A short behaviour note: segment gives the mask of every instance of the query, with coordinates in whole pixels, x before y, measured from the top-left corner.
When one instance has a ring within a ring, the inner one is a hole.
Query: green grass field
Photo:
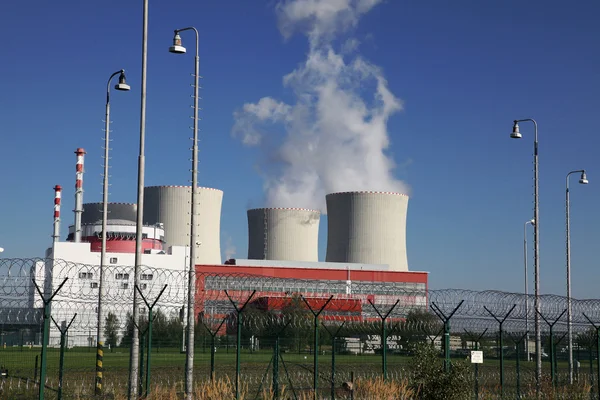
[[[76,348],[67,350],[65,354],[64,380],[67,392],[76,388],[92,393],[95,374],[95,349]],[[33,381],[34,375],[39,377],[40,347],[35,348],[14,348],[0,349],[0,368],[8,369],[8,379],[14,387],[16,381]],[[179,348],[154,348],[151,355],[151,383],[169,386],[184,379],[185,354],[180,353]],[[336,355],[336,386],[340,386],[343,381],[349,380],[351,372],[357,377],[373,377],[382,373],[382,355]],[[301,389],[307,389],[312,386],[313,366],[313,354],[299,354],[295,351],[282,354],[285,366],[280,363],[280,375],[283,382]],[[251,389],[256,390],[264,376],[268,385],[271,379],[272,366],[269,366],[273,353],[271,349],[251,352],[244,348],[241,353],[241,379],[248,383]],[[105,387],[123,388],[127,386],[129,359],[129,350],[124,347],[105,351],[104,355]],[[227,376],[231,379],[235,378],[236,355],[235,348],[218,348],[215,357],[215,372],[217,377]],[[500,360],[487,358],[479,367],[479,382],[482,387],[495,388],[499,387],[500,369]],[[390,354],[386,357],[388,373],[391,378],[406,377],[410,375],[411,357]],[[197,380],[207,379],[210,375],[210,353],[208,349],[199,348],[194,357],[195,375]],[[49,387],[58,388],[59,350],[51,347],[48,351],[47,374]],[[320,385],[324,390],[330,387],[331,361],[331,353],[327,350],[319,355],[319,365]],[[514,359],[507,359],[504,364],[505,392],[516,392],[516,363]],[[534,362],[520,362],[521,385],[525,385],[533,380]],[[566,361],[559,361],[558,366],[559,382],[566,381],[567,365]],[[589,362],[582,359],[579,372],[582,378],[587,380],[589,376]],[[550,374],[550,362],[543,362],[544,373]],[[38,375],[35,370],[36,356],[38,356]]]

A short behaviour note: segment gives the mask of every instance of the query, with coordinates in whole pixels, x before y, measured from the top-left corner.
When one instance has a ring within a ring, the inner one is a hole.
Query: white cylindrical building
[[[190,237],[191,186],[151,186],[144,189],[144,212],[143,219],[145,224],[151,225],[161,223],[165,232],[165,248],[167,249],[171,246],[190,246]],[[195,264],[222,264],[220,249],[220,222],[223,191],[217,189],[198,187],[197,197],[199,214],[197,218],[198,224],[195,243],[199,243],[196,251]]]
[[[362,263],[369,264],[388,264],[391,271],[408,271],[408,267],[406,247],[406,224],[408,201],[408,196],[399,193],[358,191],[356,192],[344,192],[328,194],[326,198],[328,225],[328,234],[326,258],[327,262]]]
[[[247,210],[248,224],[248,259],[282,260],[291,261],[318,261],[318,234],[320,218],[320,212],[315,210],[292,208],[259,208]]]
[[[108,220],[121,220],[136,221],[137,217],[137,205],[133,203],[110,202],[107,204],[108,214]],[[102,202],[94,202],[92,203],[87,203],[83,204],[83,209],[82,224],[93,224],[102,220]]]

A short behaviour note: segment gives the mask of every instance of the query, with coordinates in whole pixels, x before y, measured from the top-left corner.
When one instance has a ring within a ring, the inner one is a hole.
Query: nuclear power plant
[[[378,266],[387,271],[404,272],[409,271],[406,246],[406,228],[408,205],[408,196],[400,193],[369,191],[350,191],[326,194],[327,222],[327,243],[325,264],[356,264]],[[203,187],[197,187],[198,226],[196,238],[190,239],[191,186],[146,186],[144,192],[143,235],[144,254],[169,253],[170,248],[196,246],[197,254],[194,263],[198,265],[232,265],[232,260],[221,260],[220,231],[223,190]],[[271,208],[247,209],[248,245],[247,261],[255,265],[258,260],[319,264],[319,247],[320,211],[300,208]],[[67,242],[91,244],[90,251],[97,252],[103,235],[101,224],[103,218],[101,202],[83,203],[83,183],[85,150],[79,147],[76,152],[76,172],[74,222],[68,229]],[[135,228],[137,216],[137,204],[110,201],[107,205],[107,246],[112,250],[125,253],[135,253]],[[63,188],[59,185],[55,185],[53,242],[60,242],[60,205]]]
[[[428,273],[409,271],[406,246],[406,231],[408,196],[400,193],[365,191],[331,193],[326,195],[327,227],[327,247],[324,261],[319,261],[319,235],[321,211],[299,208],[257,208],[247,210],[248,246],[247,258],[223,260],[221,256],[220,231],[223,190],[197,187],[197,234],[193,241],[190,237],[191,186],[149,186],[144,189],[142,256],[141,262],[144,268],[168,270],[186,277],[190,267],[189,248],[196,245],[196,258],[193,264],[197,273],[211,276],[196,281],[196,294],[208,290],[256,290],[262,300],[285,296],[296,291],[307,292],[319,296],[360,294],[364,304],[357,318],[376,318],[367,302],[386,304],[389,294],[398,290],[415,292],[403,297],[404,312],[412,306],[425,306]],[[56,259],[89,267],[69,279],[93,298],[99,287],[99,272],[102,238],[106,234],[106,259],[108,264],[132,271],[103,277],[103,284],[125,291],[133,291],[133,268],[135,260],[137,205],[132,203],[108,202],[106,232],[102,228],[102,202],[83,203],[84,149],[77,148],[76,155],[75,206],[73,224],[69,226],[66,241],[60,241],[62,185],[54,186],[54,221],[52,247],[46,251],[47,262],[37,262],[32,273],[48,287],[57,287],[64,277],[54,269]],[[196,315],[211,315],[221,318],[231,304],[224,296],[205,305],[201,300],[196,302]],[[253,276],[254,288],[239,289],[230,287],[227,279],[220,281],[218,276],[232,273]],[[81,325],[93,326],[97,317],[89,302],[76,306],[81,308],[78,317],[84,321]],[[74,306],[72,296],[64,302],[58,294],[52,308],[59,314],[68,315]],[[150,293],[166,282],[159,282],[153,274],[145,272],[141,277]],[[72,332],[74,344],[90,345],[95,338],[80,332]],[[182,289],[174,303],[178,307],[186,302],[187,291]],[[41,299],[32,291],[29,306],[39,308]],[[61,334],[57,331],[51,333],[50,344],[56,345]],[[117,306],[108,303],[105,311],[117,312]],[[360,282],[360,292],[354,293],[354,282]]]

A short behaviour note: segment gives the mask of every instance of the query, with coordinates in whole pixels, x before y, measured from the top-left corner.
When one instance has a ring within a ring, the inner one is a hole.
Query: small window
[[[145,290],[147,289],[147,285],[146,283],[142,283],[141,285],[140,283],[140,288],[141,290]]]
[[[115,274],[115,279],[120,280],[118,279],[123,279],[123,275],[122,273],[119,273]]]
[[[129,275],[130,274],[127,273],[123,274],[123,278],[124,280],[128,280],[129,279]]]
[[[90,282],[90,288],[94,289],[97,288],[98,288],[98,282]]]
[[[148,238],[148,234],[146,233],[142,233],[142,239],[147,239]]]
[[[141,274],[140,279],[141,280],[152,280],[153,278],[153,274]]]
[[[128,283],[123,282],[122,284],[121,282],[120,288],[123,289],[128,289]]]
[[[151,249],[145,249],[144,252],[144,254],[151,254]]]
[[[110,260],[110,264],[117,264],[118,260],[116,257],[111,257]]]
[[[82,279],[92,279],[93,275],[92,273],[88,272],[80,272],[79,274],[79,278]]]

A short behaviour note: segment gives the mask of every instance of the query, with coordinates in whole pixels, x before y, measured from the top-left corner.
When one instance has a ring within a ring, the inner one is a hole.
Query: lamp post
[[[525,303],[526,312],[525,319],[526,327],[525,344],[525,348],[526,360],[530,362],[529,341],[529,321],[528,317],[529,313],[528,283],[528,268],[527,245],[527,224],[535,225],[535,221],[532,219],[525,222],[524,227],[524,272],[525,276],[524,285],[526,304]]]
[[[186,398],[192,399],[193,385],[194,334],[195,320],[194,304],[195,292],[195,283],[196,233],[197,201],[196,201],[198,165],[198,111],[199,59],[199,34],[196,28],[192,27],[181,28],[174,31],[173,45],[169,48],[170,53],[183,54],[186,52],[186,48],[182,46],[182,42],[179,33],[184,31],[193,30],[196,37],[194,83],[194,105],[192,169],[191,206],[189,270],[188,282],[187,343],[186,347],[185,384],[185,392]]]
[[[136,230],[136,236],[134,270],[133,307],[132,313],[133,325],[130,350],[128,394],[128,400],[138,399],[139,353],[139,332],[137,324],[139,320],[138,291],[134,289],[138,285],[139,279],[139,272],[142,261],[143,227],[144,193],[145,163],[145,140],[146,106],[147,60],[148,30],[148,0],[143,0],[142,48],[141,72],[140,99],[140,122],[139,143],[138,166]]]
[[[566,262],[567,284],[567,306],[568,340],[568,351],[569,373],[569,383],[573,384],[573,349],[572,326],[572,311],[571,288],[570,248],[570,202],[569,179],[570,175],[577,173],[581,173],[579,181],[580,184],[588,184],[585,170],[577,170],[569,172],[566,176]]]
[[[95,389],[96,395],[100,395],[102,391],[102,385],[103,375],[102,362],[104,339],[103,331],[104,325],[103,312],[102,314],[103,306],[102,302],[104,294],[103,276],[106,263],[106,256],[107,234],[106,236],[108,213],[108,186],[109,164],[110,126],[110,85],[113,78],[119,74],[119,83],[115,85],[115,89],[121,91],[129,91],[130,87],[126,82],[125,71],[121,69],[110,76],[107,82],[105,116],[104,159],[103,190],[103,207],[102,226],[101,249],[101,255],[99,277],[99,290],[97,310],[98,321],[97,322],[97,339],[96,376]]]
[[[534,319],[536,359],[536,384],[538,391],[540,387],[542,375],[541,342],[540,317],[540,297],[539,299],[540,284],[539,273],[540,275],[539,258],[539,178],[538,145],[538,131],[537,122],[533,119],[529,119],[514,120],[513,130],[510,136],[511,138],[520,139],[522,136],[519,130],[519,122],[532,122],[534,126],[534,215],[533,220],[535,221],[534,230],[534,304],[535,312]]]

